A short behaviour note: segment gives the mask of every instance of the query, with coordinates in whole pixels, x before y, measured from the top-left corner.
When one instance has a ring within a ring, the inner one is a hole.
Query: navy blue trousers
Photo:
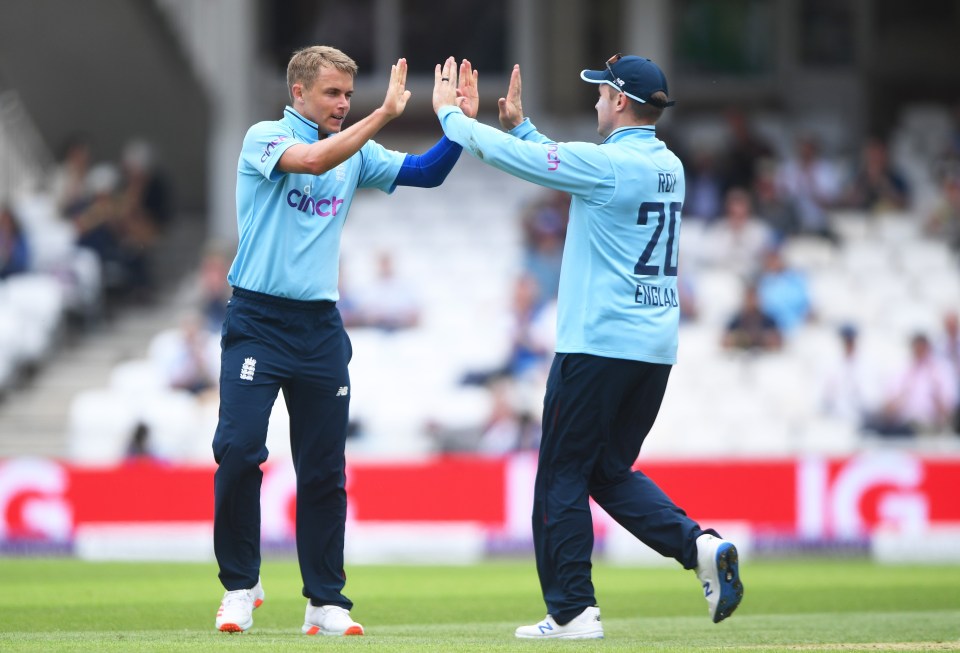
[[[222,585],[228,590],[251,588],[257,583],[260,569],[260,512],[261,466],[268,458],[266,440],[269,415],[281,389],[290,419],[291,454],[297,477],[296,542],[304,595],[316,605],[337,605],[350,609],[353,603],[341,593],[346,580],[343,565],[344,532],[347,507],[344,452],[348,422],[349,386],[348,363],[353,351],[334,302],[301,302],[235,288],[226,312],[221,341],[220,414],[212,449],[218,466],[215,476],[214,546]]]
[[[548,613],[561,625],[576,617],[585,607],[597,605],[591,577],[591,557],[594,541],[590,497],[624,528],[660,554],[677,560],[685,569],[696,567],[696,538],[705,532],[646,475],[632,469],[644,440],[653,425],[663,399],[671,366],[577,354],[556,354],[549,374],[544,404],[543,427],[534,492],[533,531],[538,574]]]

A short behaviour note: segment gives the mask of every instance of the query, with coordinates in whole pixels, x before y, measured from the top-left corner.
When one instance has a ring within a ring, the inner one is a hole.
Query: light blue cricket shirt
[[[568,229],[564,247],[557,306],[557,352],[586,354],[665,364],[676,363],[680,308],[677,295],[677,267],[682,204],[686,187],[681,161],[656,137],[654,126],[617,128],[602,144],[581,142],[557,143],[540,134],[528,119],[506,134],[467,117],[458,108],[444,107],[438,114],[445,134],[482,161],[517,177],[572,194]]]
[[[371,139],[358,152],[335,168],[321,175],[284,173],[276,167],[282,153],[295,143],[311,144],[318,141],[318,126],[287,106],[282,120],[258,122],[249,129],[244,139],[238,165],[236,198],[239,235],[238,251],[228,274],[229,285],[276,296],[301,300],[338,300],[339,251],[342,229],[356,190],[365,187],[372,187],[390,193],[406,154],[386,149]]]

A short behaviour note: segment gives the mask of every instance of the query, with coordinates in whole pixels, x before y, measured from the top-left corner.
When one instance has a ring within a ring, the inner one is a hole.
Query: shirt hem
[[[658,364],[672,365],[676,364],[676,357],[663,357],[627,352],[606,350],[597,348],[583,347],[577,348],[571,347],[569,348],[557,348],[556,353],[571,354],[586,354],[610,358],[628,360]]]

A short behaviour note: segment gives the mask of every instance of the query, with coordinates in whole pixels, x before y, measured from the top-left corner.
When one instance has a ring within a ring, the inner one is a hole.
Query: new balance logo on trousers
[[[338,390],[335,396],[348,396],[349,391],[348,386],[341,386]]]

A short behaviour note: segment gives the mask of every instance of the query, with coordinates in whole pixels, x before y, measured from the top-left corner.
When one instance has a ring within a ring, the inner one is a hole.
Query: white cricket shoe
[[[252,611],[257,608],[263,603],[265,595],[261,584],[259,580],[253,588],[225,592],[216,617],[215,625],[218,630],[224,632],[246,632],[253,624]]]
[[[536,624],[518,627],[515,632],[515,636],[519,638],[542,639],[598,639],[604,637],[599,607],[586,607],[579,615],[565,625],[558,625],[551,614],[547,614],[544,620]]]
[[[739,577],[737,548],[731,543],[709,534],[704,534],[697,538],[698,561],[696,573],[704,590],[704,595],[708,604],[708,612],[714,623],[718,623],[731,615],[743,598],[744,588]]]
[[[351,619],[349,611],[342,607],[333,605],[313,606],[308,599],[302,632],[307,635],[319,635],[337,636],[364,635],[363,626]]]

